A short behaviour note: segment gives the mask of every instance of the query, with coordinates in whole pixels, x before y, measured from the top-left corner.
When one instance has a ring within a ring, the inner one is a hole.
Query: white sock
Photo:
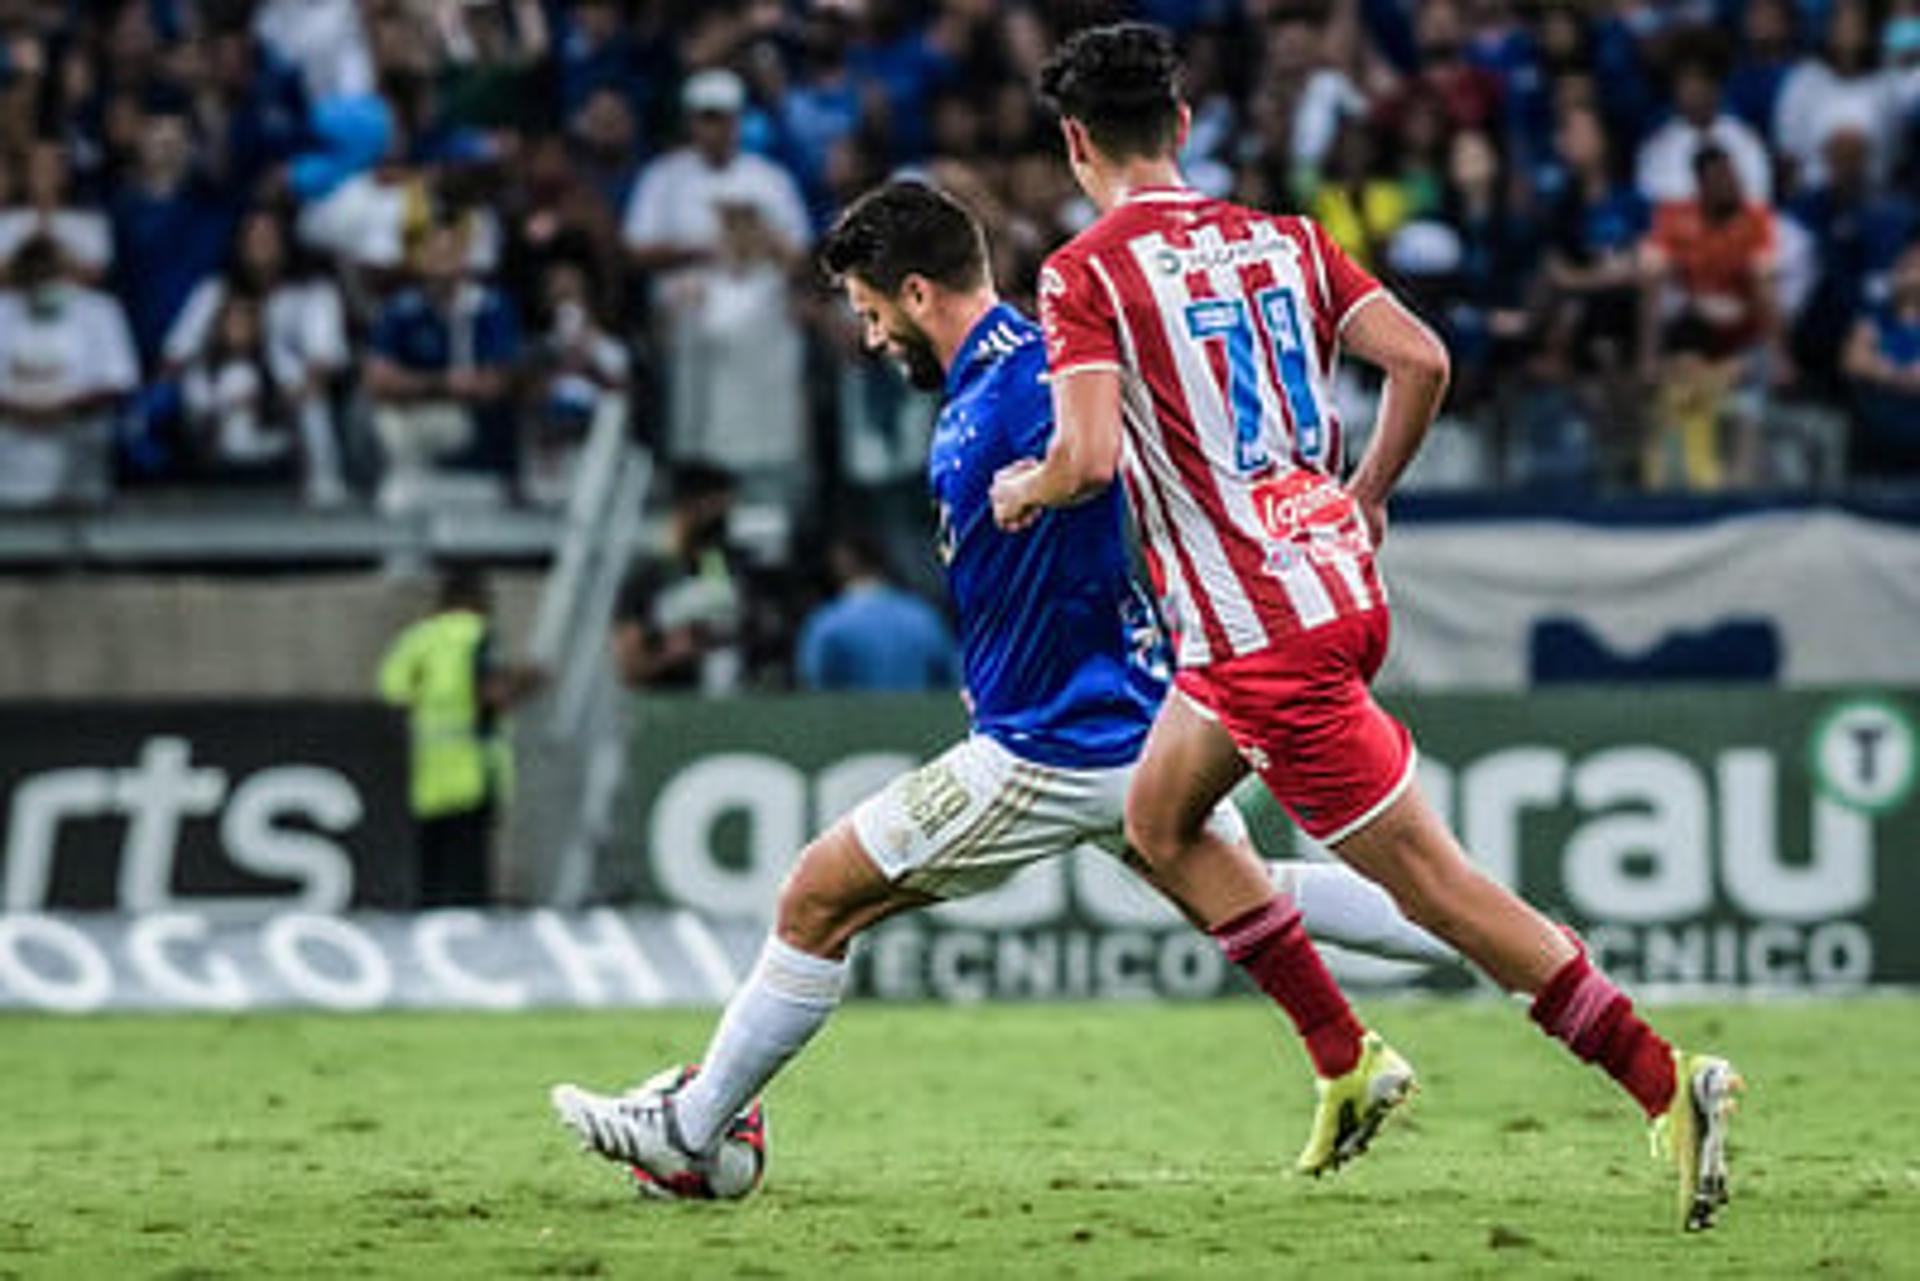
[[[676,1096],[674,1109],[683,1141],[697,1152],[710,1148],[730,1121],[819,1030],[839,1002],[848,964],[803,953],[770,935],[752,972],[728,1004],[694,1078]]]
[[[1311,939],[1390,959],[1440,963],[1457,961],[1457,954],[1447,945],[1404,917],[1387,891],[1341,863],[1285,862],[1273,864],[1274,881],[1283,892],[1290,893],[1302,914],[1304,926]]]

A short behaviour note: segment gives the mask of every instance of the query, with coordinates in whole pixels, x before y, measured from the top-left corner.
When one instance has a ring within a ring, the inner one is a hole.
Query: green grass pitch
[[[0,1277],[144,1278],[372,1276],[683,1278],[1357,1276],[1920,1277],[1920,1001],[1876,1000],[1665,1008],[1656,1021],[1685,1040],[1734,1054],[1752,1084],[1735,1129],[1734,1199],[1718,1231],[1692,1238],[1675,1231],[1671,1180],[1649,1158],[1634,1108],[1595,1072],[1572,1065],[1513,1008],[1496,1001],[1374,1000],[1362,1006],[1422,1070],[1424,1091],[1359,1164],[1319,1183],[1285,1173],[1306,1123],[1310,1090],[1303,1055],[1259,1003],[951,1008],[849,1007],[770,1095],[770,1182],[751,1202],[724,1206],[639,1203],[615,1169],[578,1152],[548,1114],[545,1087],[559,1077],[610,1086],[699,1051],[709,1012],[0,1020],[0,1075],[10,1100],[0,1158]]]

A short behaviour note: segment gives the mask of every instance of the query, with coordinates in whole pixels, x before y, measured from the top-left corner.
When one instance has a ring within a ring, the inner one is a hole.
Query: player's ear
[[[930,292],[927,280],[917,273],[910,273],[902,279],[897,297],[902,307],[910,313],[923,311],[930,300]]]
[[[1192,114],[1189,104],[1184,101],[1179,101],[1177,111],[1177,121],[1174,142],[1174,154],[1184,152],[1191,128]]]
[[[1062,116],[1060,123],[1069,161],[1074,166],[1084,167],[1090,162],[1089,141],[1084,126],[1074,119]]]

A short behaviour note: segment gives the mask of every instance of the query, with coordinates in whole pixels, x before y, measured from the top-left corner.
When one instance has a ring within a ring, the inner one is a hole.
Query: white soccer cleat
[[[672,1112],[672,1094],[658,1091],[639,1091],[617,1096],[602,1095],[571,1084],[555,1085],[549,1098],[561,1121],[575,1133],[583,1147],[607,1159],[635,1167],[663,1182],[678,1183],[689,1175],[700,1176],[702,1163],[680,1140]]]
[[[686,1144],[675,1110],[676,1095],[698,1071],[696,1065],[680,1065],[660,1071],[641,1084],[617,1096],[602,1095],[570,1084],[555,1085],[549,1097],[562,1122],[579,1138],[583,1147],[627,1168],[638,1191],[649,1199],[734,1201],[749,1196],[761,1185],[767,1166],[767,1123],[762,1105],[756,1100],[729,1120],[710,1151],[696,1153]]]

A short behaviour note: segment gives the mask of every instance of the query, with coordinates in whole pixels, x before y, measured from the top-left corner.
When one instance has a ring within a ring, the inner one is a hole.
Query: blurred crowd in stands
[[[608,397],[631,398],[631,429],[668,468],[777,518],[761,561],[826,543],[833,512],[858,512],[894,551],[919,545],[929,402],[860,350],[852,320],[809,263],[809,244],[850,196],[902,169],[946,184],[988,221],[1003,291],[1024,301],[1043,254],[1089,221],[1031,83],[1054,40],[1089,21],[1145,17],[1181,35],[1194,115],[1185,168],[1208,192],[1313,215],[1445,334],[1457,380],[1413,486],[1580,496],[1649,490],[1804,490],[1920,477],[1920,0],[1591,0],[1136,0],[0,0],[0,508],[93,506],[139,490],[240,491],[402,512],[442,500],[547,505],[563,500],[583,435]],[[1343,391],[1356,436],[1371,416],[1358,370]]]

